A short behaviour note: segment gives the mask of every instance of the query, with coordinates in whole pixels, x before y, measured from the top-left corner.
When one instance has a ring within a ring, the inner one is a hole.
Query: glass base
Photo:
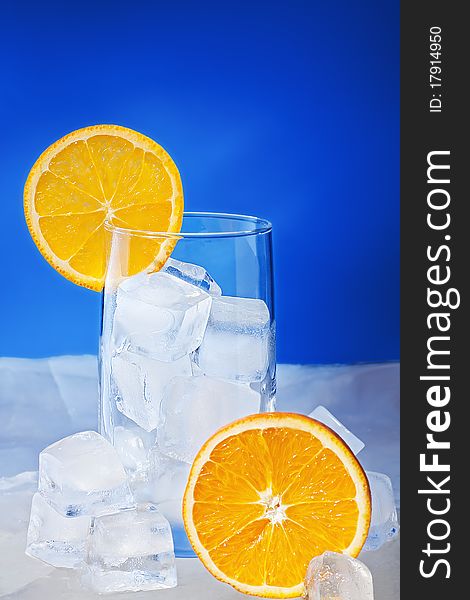
[[[197,556],[194,551],[185,532],[184,527],[178,527],[172,526],[172,531],[174,544],[175,556],[179,558],[192,558]]]

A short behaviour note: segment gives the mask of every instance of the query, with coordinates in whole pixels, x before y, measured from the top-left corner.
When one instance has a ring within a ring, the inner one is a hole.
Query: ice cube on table
[[[259,299],[222,296],[213,298],[212,306],[207,327],[202,344],[196,352],[195,359],[198,365],[206,375],[244,382],[255,382],[263,380],[267,370],[270,347],[270,314],[266,303]]]
[[[320,405],[315,408],[309,415],[312,418],[326,425],[342,438],[342,439],[349,447],[356,456],[365,446],[364,442],[361,440],[350,431],[329,411],[325,407]]]
[[[26,554],[56,567],[74,568],[80,565],[85,555],[86,539],[89,531],[91,520],[90,516],[76,517],[67,517],[57,512],[44,498],[41,493],[37,492],[33,496],[30,519],[27,536]]]
[[[171,362],[191,353],[200,345],[206,328],[212,301],[211,296],[204,290],[166,272],[159,272],[150,274],[141,273],[126,280],[118,286],[113,328],[113,335],[117,346],[166,362]]]
[[[305,583],[306,592],[305,596],[306,600],[374,600],[372,575],[367,567],[360,561],[346,555],[333,552],[324,552],[323,554],[312,559],[308,568]]]
[[[220,287],[203,267],[195,264],[183,262],[170,257],[167,261],[162,269],[162,271],[183,280],[204,290],[213,296],[220,296],[222,292]]]
[[[380,473],[367,470],[366,474],[368,478],[371,492],[372,504],[371,525],[370,523],[369,533],[364,546],[364,550],[376,550],[396,536],[399,530],[399,526],[397,512],[391,480],[387,475]]]
[[[151,590],[175,587],[177,582],[173,541],[170,526],[166,518],[152,504],[141,508],[95,518],[89,537],[87,558],[83,576],[83,582],[99,593],[105,593],[125,591]]]
[[[157,426],[160,406],[165,387],[171,379],[177,375],[190,375],[192,371],[190,357],[185,356],[172,362],[163,362],[124,350],[112,358],[112,374],[117,390],[116,406],[118,410],[146,431],[150,432]]]
[[[160,451],[173,458],[191,463],[204,442],[221,427],[237,419],[260,411],[260,394],[251,389],[247,384],[236,383],[206,376],[199,377],[176,377],[168,385],[161,405],[160,420],[157,430],[157,440]]]
[[[58,512],[67,517],[105,514],[134,505],[124,468],[114,447],[100,435],[92,430],[71,435],[48,446],[39,454],[39,490]]]

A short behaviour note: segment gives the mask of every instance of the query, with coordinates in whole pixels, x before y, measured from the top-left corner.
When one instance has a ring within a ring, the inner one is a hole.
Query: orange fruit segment
[[[33,166],[26,181],[24,193],[24,206],[26,221],[34,242],[47,261],[59,272],[74,283],[99,291],[103,287],[106,269],[107,241],[106,220],[123,229],[176,233],[180,231],[183,213],[183,192],[179,172],[172,159],[162,147],[149,138],[133,130],[114,125],[96,125],[77,130],[62,138],[46,149]],[[157,269],[164,264],[175,245],[175,240],[141,236],[131,240],[127,275],[134,274],[151,265]]]
[[[250,416],[236,421],[221,429],[204,444],[193,463],[183,501],[183,515],[186,532],[195,551],[208,570],[218,579],[247,594],[270,598],[292,598],[302,594],[305,575],[310,559],[328,550],[357,556],[366,540],[370,522],[371,504],[368,482],[364,471],[351,451],[339,437],[326,426],[306,416],[288,413],[266,413]]]

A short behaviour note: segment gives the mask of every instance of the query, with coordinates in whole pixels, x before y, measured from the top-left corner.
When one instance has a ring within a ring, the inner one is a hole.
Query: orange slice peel
[[[300,596],[304,590],[303,584],[309,560],[327,550],[345,553],[354,557],[358,555],[367,537],[371,510],[370,492],[366,475],[348,446],[328,427],[306,416],[289,413],[267,413],[250,416],[236,421],[221,429],[204,444],[193,463],[183,501],[183,516],[186,532],[195,551],[207,569],[218,579],[247,594],[270,598],[290,598]]]
[[[126,230],[176,233],[180,231],[183,213],[183,191],[178,169],[169,155],[161,146],[146,136],[130,129],[115,125],[96,125],[77,130],[60,139],[45,150],[37,160],[29,173],[24,190],[24,208],[26,221],[32,237],[41,253],[54,268],[68,279],[79,285],[98,291],[103,288],[109,240],[105,224],[109,222]],[[158,267],[162,265],[173,249],[176,241],[144,237],[134,240],[129,259],[129,275],[136,273],[153,263]]]

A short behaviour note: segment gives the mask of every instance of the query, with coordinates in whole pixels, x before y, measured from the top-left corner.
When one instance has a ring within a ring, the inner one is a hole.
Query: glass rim
[[[272,231],[272,222],[260,217],[233,213],[203,212],[188,211],[183,213],[183,217],[196,217],[218,220],[233,220],[240,221],[247,224],[251,224],[252,228],[241,229],[238,231],[214,231],[164,232],[158,231],[133,229],[117,225],[113,223],[112,218],[105,221],[105,229],[112,233],[116,233],[130,236],[158,238],[160,237],[177,239],[188,238],[196,238],[241,237],[264,234]]]

